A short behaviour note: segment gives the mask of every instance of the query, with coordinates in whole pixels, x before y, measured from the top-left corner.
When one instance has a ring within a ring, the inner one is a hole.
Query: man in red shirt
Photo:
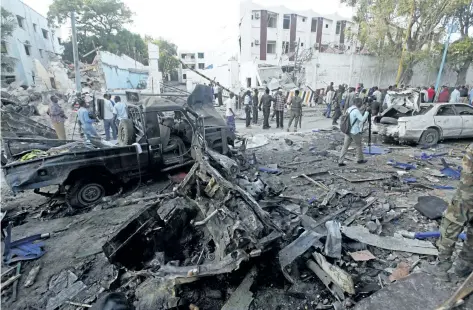
[[[449,92],[447,86],[443,86],[443,90],[439,93],[437,102],[440,103],[444,103],[449,102]]]
[[[433,102],[435,95],[435,90],[434,86],[432,86],[427,90],[428,96],[428,102],[431,103]]]

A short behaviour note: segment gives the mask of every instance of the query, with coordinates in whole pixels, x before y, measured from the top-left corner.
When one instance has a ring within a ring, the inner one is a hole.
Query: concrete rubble
[[[367,168],[351,164],[343,168],[336,166],[336,154],[340,152],[343,135],[335,129],[287,135],[267,135],[251,139],[265,141],[250,148],[234,148],[229,158],[204,147],[195,149],[195,164],[182,175],[171,175],[118,193],[87,209],[70,213],[60,203],[52,204],[50,199],[32,202],[20,193],[19,200],[27,203],[28,209],[15,205],[15,198],[6,199],[7,211],[2,221],[13,222],[15,239],[47,232],[52,233],[51,239],[44,241],[46,253],[40,259],[24,263],[17,301],[12,301],[10,287],[3,291],[2,306],[8,309],[68,309],[85,308],[102,302],[105,295],[112,292],[138,309],[356,309],[429,309],[440,305],[452,295],[454,287],[439,283],[433,276],[423,273],[424,267],[434,263],[438,252],[434,245],[435,239],[415,240],[415,232],[438,231],[439,210],[427,215],[419,209],[431,196],[448,202],[454,191],[437,186],[455,186],[458,181],[443,175],[441,157],[453,166],[460,165],[462,142],[438,145],[427,150],[383,145],[389,152],[370,156]],[[36,92],[16,89],[2,96],[3,107],[27,101]],[[418,156],[422,152],[445,155],[425,160]],[[15,274],[6,275],[8,266],[2,266],[2,282]],[[404,170],[392,162],[411,165],[416,168]]]

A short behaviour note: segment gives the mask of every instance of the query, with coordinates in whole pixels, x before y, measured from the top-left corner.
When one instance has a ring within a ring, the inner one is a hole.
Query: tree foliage
[[[169,76],[175,71],[179,68],[180,62],[173,56],[177,56],[177,46],[173,43],[162,38],[156,39],[152,39],[154,38],[148,36],[144,38],[146,42],[150,42],[157,45],[159,48],[159,61],[158,63],[159,69],[163,74],[165,76]]]
[[[429,57],[435,42],[439,41],[445,33],[445,27],[449,19],[460,6],[467,4],[469,0],[344,0],[347,4],[355,6],[357,10],[355,20],[359,26],[357,38],[367,49],[377,55],[387,57],[403,57],[404,64],[401,79],[403,83],[408,84],[412,78],[414,65]]]

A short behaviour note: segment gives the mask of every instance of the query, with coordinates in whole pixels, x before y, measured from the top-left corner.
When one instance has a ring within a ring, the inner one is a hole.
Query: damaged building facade
[[[16,24],[12,36],[6,40],[1,42],[2,46],[1,52],[2,58],[7,57],[13,60],[14,65],[7,64],[3,62],[1,68],[2,84],[17,81],[24,85],[30,86],[35,85],[38,81],[38,76],[36,68],[35,60],[39,62],[43,67],[48,67],[52,59],[56,59],[56,55],[62,54],[63,48],[60,44],[60,40],[56,33],[56,29],[49,27],[46,18],[19,0],[5,0],[1,2],[1,7],[12,14]]]

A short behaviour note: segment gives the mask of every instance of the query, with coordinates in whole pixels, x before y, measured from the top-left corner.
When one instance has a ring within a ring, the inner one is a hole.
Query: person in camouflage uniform
[[[465,225],[467,228],[466,239],[460,252],[454,270],[457,275],[463,277],[469,275],[473,270],[473,144],[470,144],[462,161],[463,168],[459,185],[453,198],[447,209],[443,215],[440,228],[441,236],[437,243],[439,251],[439,263],[437,266],[439,276],[445,280],[449,280],[447,272],[452,266],[451,258],[458,236],[462,231]]]

